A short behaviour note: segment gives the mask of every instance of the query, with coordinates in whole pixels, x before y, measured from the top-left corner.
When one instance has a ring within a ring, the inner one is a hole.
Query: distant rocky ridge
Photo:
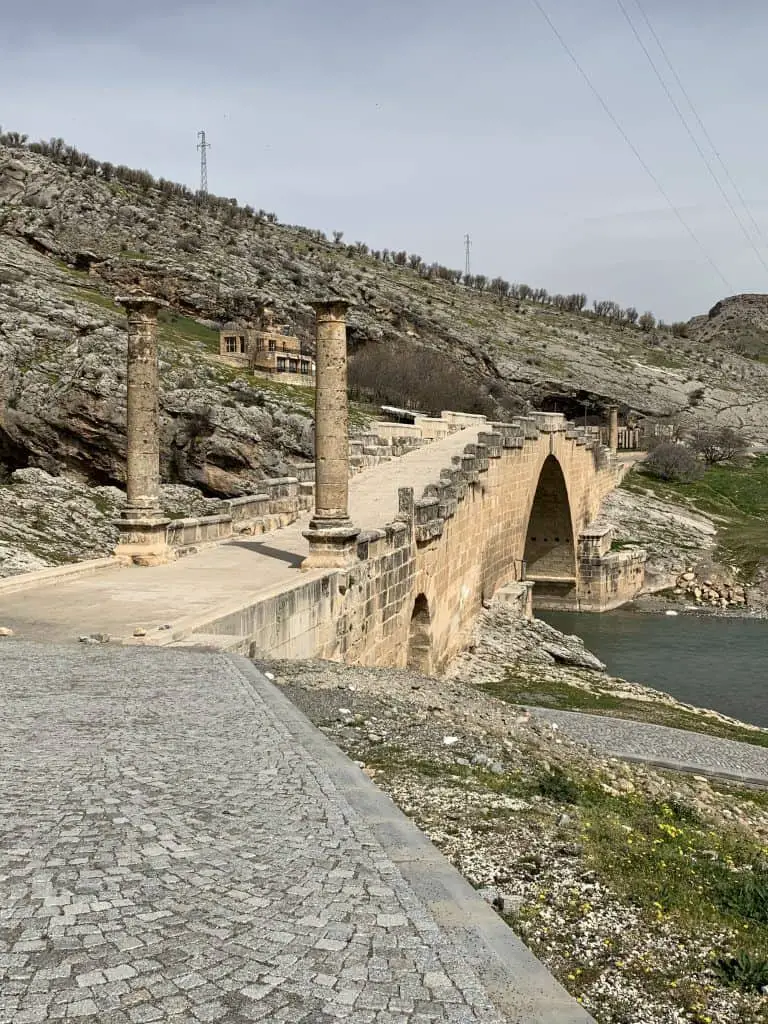
[[[706,316],[694,318],[688,325],[688,332],[691,338],[700,343],[715,343],[739,353],[761,358],[768,358],[768,294],[747,293],[729,297],[717,303]]]
[[[743,424],[757,439],[768,439],[768,365],[738,353],[732,343],[740,322],[752,331],[754,303],[741,302],[710,318],[709,334],[694,322],[686,340],[528,301],[501,300],[446,280],[426,278],[408,267],[372,259],[363,246],[331,242],[315,230],[278,224],[274,216],[241,209],[223,199],[204,207],[177,188],[137,173],[133,182],[90,166],[70,165],[6,141],[0,148],[0,473],[29,466],[73,474],[93,485],[119,485],[124,477],[125,323],[112,297],[133,284],[158,294],[171,304],[161,326],[163,478],[168,482],[195,486],[212,497],[246,493],[266,476],[285,475],[294,459],[307,459],[312,451],[311,397],[305,391],[261,383],[215,360],[217,326],[227,319],[252,315],[259,303],[268,303],[306,339],[312,337],[311,297],[332,287],[352,299],[350,349],[398,341],[423,348],[425,359],[446,358],[493,392],[495,384],[537,406],[583,415],[583,400],[599,415],[611,402],[642,414]]]

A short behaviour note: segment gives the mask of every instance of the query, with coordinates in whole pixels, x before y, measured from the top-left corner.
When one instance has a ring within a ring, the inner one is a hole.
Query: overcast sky
[[[473,271],[561,291],[578,291],[651,310],[670,321],[701,313],[728,292],[768,291],[768,274],[733,218],[631,33],[616,0],[540,0],[644,158],[727,281],[717,274],[648,177],[576,70],[532,0],[143,0],[3,0],[0,36],[0,124],[36,137],[60,136],[95,156],[197,186],[196,131],[209,133],[209,190],[276,212],[281,221],[345,232],[345,240],[410,251],[454,267],[463,267],[463,235],[471,233]],[[641,0],[763,234],[768,240],[768,133],[766,129],[768,3],[756,0]],[[646,34],[635,0],[622,0]],[[736,211],[755,234],[735,196]],[[768,248],[757,242],[767,264]]]

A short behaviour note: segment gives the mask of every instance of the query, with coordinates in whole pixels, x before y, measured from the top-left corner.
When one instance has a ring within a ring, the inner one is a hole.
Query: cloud
[[[531,4],[478,0],[471,6],[452,0],[325,0],[134,1],[130,4],[91,0],[40,0],[4,11],[0,64],[3,125],[38,136],[60,135],[99,158],[150,168],[156,175],[196,183],[196,131],[205,127],[210,137],[209,176],[212,190],[276,212],[286,221],[343,232],[377,247],[404,248],[455,267],[463,266],[463,235],[472,233],[475,269],[555,290],[583,291],[653,310],[670,320],[707,310],[725,287],[664,201]],[[765,289],[765,272],[727,210],[614,5],[601,0],[545,0],[546,7],[665,190],[738,291]],[[755,2],[740,6],[738,20],[716,0],[646,1],[646,8],[766,236],[768,216],[764,175],[768,141],[758,130],[764,107],[763,41],[768,24],[768,8]]]

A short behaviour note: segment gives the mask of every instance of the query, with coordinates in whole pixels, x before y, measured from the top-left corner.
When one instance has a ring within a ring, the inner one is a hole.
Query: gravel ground
[[[590,744],[541,712],[513,706],[478,688],[483,676],[468,670],[484,664],[490,648],[501,665],[510,641],[503,614],[493,608],[482,618],[467,656],[442,680],[399,670],[358,668],[326,662],[260,662],[294,703],[379,785],[478,889],[600,1024],[765,1024],[766,996],[725,986],[711,966],[718,955],[729,956],[744,944],[740,933],[728,924],[702,920],[694,927],[683,919],[637,902],[596,865],[588,838],[595,805],[574,805],[542,789],[540,781],[565,776],[606,795],[614,808],[646,806],[659,814],[658,828],[666,830],[670,806],[699,824],[686,831],[686,839],[708,848],[726,836],[742,836],[757,849],[754,871],[768,843],[768,807],[748,793],[710,782],[702,775],[681,775],[610,757],[606,745]],[[585,663],[583,647],[571,638],[560,637],[556,658],[542,650],[541,639],[556,649],[553,634],[537,625],[513,639],[518,656],[536,671],[555,672],[563,657]],[[661,731],[668,751],[669,734],[695,744],[713,740],[667,729]],[[607,729],[605,718],[592,718],[582,725],[592,738]],[[765,756],[759,748],[726,743],[745,758]],[[621,843],[632,841],[633,828],[615,823]],[[570,669],[588,679],[598,675],[593,668]],[[631,738],[638,723],[618,722]],[[718,855],[706,848],[692,856],[692,872],[698,856]],[[724,763],[720,742],[711,748]],[[647,690],[646,700],[662,698]]]

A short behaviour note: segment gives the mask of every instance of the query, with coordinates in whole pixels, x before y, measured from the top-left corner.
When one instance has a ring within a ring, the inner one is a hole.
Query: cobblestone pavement
[[[530,712],[535,716],[555,723],[572,739],[590,744],[599,753],[693,772],[710,773],[743,781],[768,784],[768,748],[654,724],[581,713],[530,707]]]
[[[356,1024],[417,1024],[501,1021],[461,951],[447,939],[369,830],[334,785],[321,762],[299,746],[232,659],[216,654],[135,649],[50,647],[14,640],[0,648],[0,692],[3,715],[0,769],[0,1023],[24,1024],[73,1018],[84,1024],[269,1020],[318,1024],[344,1019]]]

